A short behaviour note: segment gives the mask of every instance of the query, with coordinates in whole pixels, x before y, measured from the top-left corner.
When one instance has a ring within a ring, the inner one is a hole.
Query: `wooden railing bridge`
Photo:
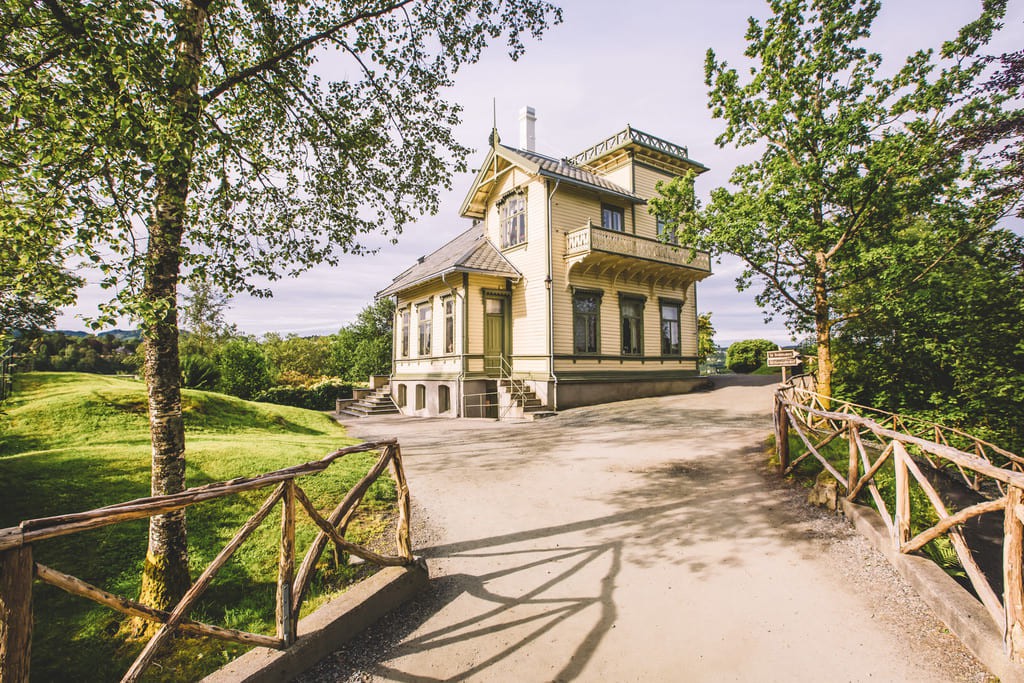
[[[16,527],[0,529],[0,683],[23,683],[28,680],[32,621],[32,586],[37,579],[127,615],[161,624],[121,681],[137,681],[176,631],[244,644],[285,650],[295,642],[298,616],[318,562],[329,541],[339,550],[381,566],[404,566],[414,563],[410,534],[410,498],[398,442],[392,439],[359,444],[332,452],[322,459],[249,478],[242,478],[192,488],[177,494],[138,499],[90,511],[25,521]],[[156,610],[131,599],[114,595],[77,578],[33,561],[33,543],[183,509],[200,503],[273,486],[270,495],[198,577],[180,601],[170,611]],[[223,565],[280,502],[282,508],[276,603],[276,633],[273,637],[192,621],[188,615]],[[363,496],[386,468],[390,468],[398,493],[398,517],[395,555],[382,555],[346,540],[345,533]],[[345,455],[380,450],[380,457],[326,518],[319,512],[297,482],[300,477],[324,471]],[[295,526],[297,508],[301,507],[320,530],[296,570]]]
[[[846,500],[853,501],[866,488],[899,553],[913,553],[940,537],[947,537],[973,589],[1003,635],[1007,653],[1016,663],[1024,663],[1024,574],[1022,567],[1024,532],[1024,458],[964,432],[919,419],[902,416],[818,395],[807,383],[805,377],[798,377],[776,392],[774,417],[776,444],[780,470],[787,475],[803,460],[813,456],[844,490]],[[1003,594],[998,595],[978,564],[965,539],[961,525],[974,518],[992,512],[1003,512],[1002,566]],[[953,511],[947,505],[921,469],[925,465],[952,475],[982,498],[981,502]],[[918,485],[938,521],[911,537],[912,521],[921,521],[926,511],[912,509],[910,491],[912,481]],[[890,460],[894,475],[895,503],[890,511],[878,487],[877,474]],[[821,453],[826,446],[839,438],[848,443],[848,461],[845,473]],[[806,448],[798,457],[791,457],[788,435],[792,429]]]

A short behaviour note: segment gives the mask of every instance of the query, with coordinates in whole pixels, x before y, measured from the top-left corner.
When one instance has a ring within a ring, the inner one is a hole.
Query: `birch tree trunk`
[[[144,322],[145,364],[152,445],[151,491],[153,495],[176,493],[185,489],[185,441],[182,411],[177,319],[177,294],[186,203],[200,113],[198,89],[206,4],[183,0],[177,20],[177,41],[163,136],[155,145],[159,160],[156,165],[156,199],[149,227],[143,298],[153,306]],[[190,585],[185,514],[183,510],[151,518],[147,554],[142,580],[141,601],[151,607],[167,610],[180,599]]]

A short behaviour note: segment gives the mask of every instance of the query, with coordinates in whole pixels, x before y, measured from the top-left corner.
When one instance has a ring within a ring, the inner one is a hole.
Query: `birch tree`
[[[514,59],[561,14],[544,0],[217,0],[127,0],[105,3],[58,0],[0,0],[0,192],[8,205],[30,208],[39,219],[27,226],[17,222],[18,210],[0,213],[0,227],[43,243],[70,244],[103,272],[103,283],[115,295],[99,320],[127,312],[142,322],[152,444],[152,494],[177,493],[185,487],[185,442],[180,399],[177,293],[181,279],[210,277],[223,291],[268,296],[268,282],[318,264],[336,264],[339,253],[364,253],[363,236],[372,231],[395,235],[416,216],[437,211],[439,189],[449,187],[452,170],[464,170],[467,150],[451,135],[461,110],[442,95],[461,66],[476,61],[488,43],[502,39]],[[167,608],[189,585],[184,513],[179,512],[152,518],[143,580],[142,599],[152,607]]]

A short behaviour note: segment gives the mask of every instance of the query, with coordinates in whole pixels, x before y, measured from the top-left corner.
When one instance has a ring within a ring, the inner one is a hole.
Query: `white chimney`
[[[519,148],[528,151],[535,151],[536,139],[535,135],[536,117],[534,108],[529,106],[525,106],[520,110],[519,117],[520,127]]]

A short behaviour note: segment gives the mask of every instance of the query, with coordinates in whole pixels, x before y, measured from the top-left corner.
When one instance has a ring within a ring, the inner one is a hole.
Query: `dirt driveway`
[[[803,508],[799,495],[762,471],[761,443],[770,430],[771,387],[723,381],[714,391],[576,409],[533,423],[378,418],[348,423],[352,434],[361,437],[398,436],[419,518],[417,552],[428,558],[433,589],[318,666],[304,680],[487,681],[985,681],[986,673],[876,554],[835,518]]]

